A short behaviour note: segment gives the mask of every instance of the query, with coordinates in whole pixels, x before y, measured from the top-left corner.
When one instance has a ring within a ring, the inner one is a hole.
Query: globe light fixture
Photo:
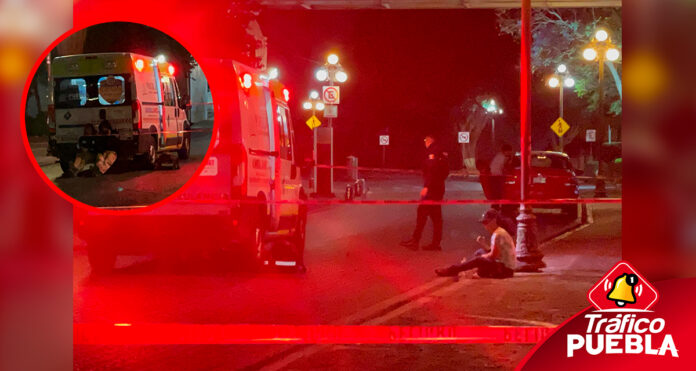
[[[325,104],[322,102],[317,102],[315,106],[316,110],[317,110],[321,111],[325,109]]]
[[[303,104],[303,108],[306,110],[311,110],[312,108],[312,103],[310,102],[304,102]]]
[[[608,39],[608,35],[607,31],[603,30],[604,29],[600,29],[596,31],[595,35],[595,39],[600,42],[606,41]]]
[[[606,51],[606,59],[613,62],[614,61],[618,60],[620,56],[620,53],[618,49],[614,48],[611,48]]]
[[[322,81],[327,81],[328,79],[328,71],[324,68],[320,68],[322,69],[317,70],[316,75],[317,80]]]
[[[328,56],[327,60],[329,64],[334,65],[338,63],[339,59],[337,55],[336,54],[332,54]]]
[[[557,67],[557,71],[560,73],[565,73],[567,70],[567,66],[565,64],[561,64]]]
[[[593,48],[586,48],[583,52],[583,58],[589,61],[592,61],[596,59],[597,57],[597,51]]]
[[[342,83],[346,81],[347,79],[347,74],[343,71],[338,71],[335,76],[337,81]]]
[[[316,91],[314,90],[310,92],[310,98],[313,99],[318,99],[319,95],[320,94]]]
[[[575,82],[573,78],[571,77],[569,77],[564,80],[564,85],[569,88],[573,87],[575,84]]]
[[[549,86],[553,88],[555,88],[559,86],[560,82],[558,78],[554,76],[554,77],[549,78],[548,83]]]

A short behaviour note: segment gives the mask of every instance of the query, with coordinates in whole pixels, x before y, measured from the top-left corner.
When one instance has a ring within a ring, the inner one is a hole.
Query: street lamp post
[[[328,81],[330,86],[334,86],[335,82],[344,83],[348,77],[339,62],[339,58],[336,54],[332,54],[327,57],[327,62],[316,72],[315,76],[320,82]],[[328,189],[321,187],[317,183],[317,194],[321,194],[325,196],[333,196],[334,192],[333,183],[334,150],[333,129],[333,118],[329,117],[328,120],[328,134],[330,145],[330,154],[328,174]]]
[[[563,118],[564,114],[563,103],[563,90],[565,87],[570,88],[575,85],[575,80],[570,76],[566,65],[560,64],[556,70],[556,74],[549,78],[548,85],[552,88],[559,88],[559,117]],[[560,151],[563,152],[563,136],[559,136],[559,143]]]
[[[491,145],[496,149],[495,140],[495,115],[499,115],[503,113],[502,108],[498,107],[496,101],[493,99],[482,101],[482,105],[485,110],[486,114],[492,114],[491,127]]]
[[[546,266],[542,259],[543,255],[538,246],[536,232],[536,219],[531,208],[525,204],[528,198],[531,151],[531,45],[532,41],[531,30],[531,0],[521,0],[521,60],[520,69],[521,73],[520,108],[520,155],[521,159],[520,182],[520,211],[517,220],[517,234],[516,255],[519,265],[517,271],[536,272]]]
[[[311,91],[309,96],[309,100],[303,103],[303,109],[312,111],[312,116],[316,116],[317,111],[323,112],[325,106],[323,102],[319,99],[319,93],[316,91]],[[316,128],[312,128],[313,136],[313,149],[312,158],[314,165],[318,164],[317,163],[317,133]],[[311,188],[316,192],[317,167],[313,165]]]
[[[603,109],[604,97],[603,81],[604,75],[604,65],[607,61],[612,63],[620,58],[620,52],[612,42],[607,31],[603,29],[598,29],[595,33],[592,40],[583,51],[583,58],[589,61],[597,61],[599,65],[598,84],[599,84],[598,89],[599,97],[598,101],[599,123],[602,124],[604,117],[604,107]],[[607,140],[610,144],[612,140],[611,131],[611,124],[607,124]]]

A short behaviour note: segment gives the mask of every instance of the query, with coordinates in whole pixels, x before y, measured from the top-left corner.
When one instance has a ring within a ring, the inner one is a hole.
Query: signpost
[[[309,128],[313,130],[318,127],[322,124],[319,120],[314,114],[313,116],[309,118],[306,122],[306,124]]]
[[[590,151],[590,160],[594,159],[593,158],[593,148],[594,144],[596,141],[596,129],[590,129],[586,130],[586,142],[589,143]]]
[[[560,137],[562,138],[563,135],[568,131],[570,127],[566,121],[563,118],[559,117],[551,126],[551,130],[555,133]]]
[[[329,104],[335,105],[340,103],[340,90],[339,86],[322,86],[322,98],[324,103],[328,105]]]
[[[334,104],[326,104],[325,107],[323,115],[326,118],[336,118],[337,116],[337,108],[338,106]]]
[[[462,144],[465,143],[470,143],[470,132],[466,131],[468,132],[459,132],[458,135],[458,143]]]
[[[388,145],[389,147],[389,135],[380,135],[379,138],[379,144],[382,148],[382,167],[384,168],[386,165],[386,149]]]
[[[586,142],[596,142],[596,130],[594,129],[590,129],[586,130]]]

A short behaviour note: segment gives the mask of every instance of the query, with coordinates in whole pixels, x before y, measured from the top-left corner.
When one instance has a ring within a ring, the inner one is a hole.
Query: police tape
[[[423,170],[409,169],[381,168],[365,167],[356,167],[336,165],[313,165],[309,167],[314,167],[318,169],[354,170],[369,172],[393,173],[408,174],[422,174]],[[603,177],[583,176],[574,176],[572,177],[578,180],[607,180]],[[487,178],[498,177],[490,174],[484,174],[472,175],[468,174],[462,174],[462,176],[470,177]],[[556,175],[544,174],[543,178],[569,178],[569,175]],[[508,180],[516,179],[518,176],[502,175]],[[458,174],[449,174],[449,177],[456,176]]]
[[[472,199],[446,200],[346,200],[332,198],[328,199],[284,200],[242,199],[222,198],[218,199],[204,198],[205,197],[198,198],[193,194],[185,194],[176,199],[177,202],[187,202],[201,204],[223,204],[227,205],[252,204],[291,204],[314,205],[351,204],[376,205],[466,205],[474,204],[475,205],[516,205],[523,204],[532,206],[537,205],[544,205],[587,204],[593,203],[604,204],[618,204],[622,203],[622,198],[600,198],[566,199],[530,200],[521,201],[519,200],[494,200]]]
[[[554,331],[555,327],[527,326],[381,326],[359,325],[280,325],[258,324],[230,324],[134,323],[73,323],[73,344],[78,345],[147,345],[196,344],[474,344],[478,343],[499,344],[503,343],[532,344],[542,341]]]

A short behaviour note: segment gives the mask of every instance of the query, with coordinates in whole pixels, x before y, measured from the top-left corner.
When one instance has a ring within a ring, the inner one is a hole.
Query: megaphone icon
[[[624,273],[615,279],[612,289],[607,296],[608,299],[614,301],[618,307],[623,307],[627,303],[634,304],[636,301],[634,290],[635,285],[638,283],[638,277],[634,274],[630,274]]]

